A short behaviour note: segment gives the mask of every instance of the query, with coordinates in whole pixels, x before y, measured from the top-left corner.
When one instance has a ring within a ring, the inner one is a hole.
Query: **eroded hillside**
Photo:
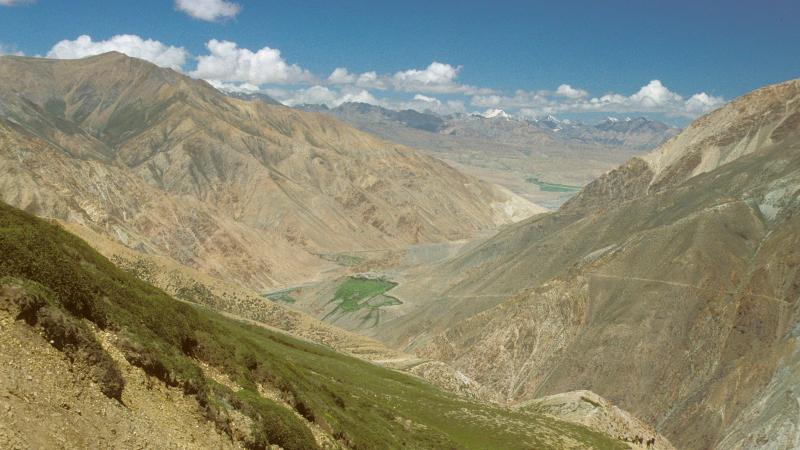
[[[330,260],[349,250],[397,248],[413,243],[459,238],[531,215],[537,208],[513,194],[460,173],[441,162],[401,146],[382,141],[328,117],[255,101],[249,102],[226,97],[206,83],[116,52],[79,60],[53,60],[0,56],[0,188],[3,200],[34,213],[83,225],[140,251],[163,255],[202,271],[258,289],[315,277],[322,271],[337,268]]]
[[[302,105],[301,109],[323,112],[345,121],[362,130],[418,149],[448,162],[464,172],[503,186],[537,204],[555,209],[596,177],[632,157],[653,149],[680,130],[642,117],[621,120],[610,118],[593,125],[559,120],[553,117],[530,119],[510,117],[501,111],[495,111],[495,115],[460,114],[443,116],[430,112],[421,113],[413,110],[396,111],[361,103],[346,103],[332,109],[317,105]]]
[[[578,389],[591,389],[652,424],[680,448],[793,448],[800,435],[796,404],[797,360],[798,302],[800,298],[800,127],[800,81],[795,80],[757,90],[702,118],[650,155],[635,159],[595,181],[556,213],[535,217],[500,232],[497,236],[435,267],[423,270],[392,292],[404,302],[406,314],[371,332],[388,342],[449,363],[513,401]]]
[[[416,378],[380,367],[286,335],[224,317],[209,310],[180,302],[116,267],[81,240],[60,227],[0,203],[0,327],[0,359],[3,363],[0,403],[5,418],[0,428],[4,440],[20,446],[113,446],[119,448],[152,446],[264,448],[273,444],[285,449],[349,448],[626,448],[624,441],[536,410],[514,410],[475,402],[439,390]]]

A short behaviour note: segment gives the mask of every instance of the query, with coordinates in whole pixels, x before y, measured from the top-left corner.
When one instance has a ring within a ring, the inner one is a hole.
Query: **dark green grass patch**
[[[268,299],[272,301],[290,304],[295,303],[296,299],[290,295],[293,290],[290,289],[286,290],[278,291],[265,294]]]
[[[323,259],[336,263],[338,265],[346,267],[353,267],[358,265],[366,261],[366,259],[359,256],[341,253],[336,254],[315,254]]]
[[[347,312],[355,311],[370,306],[366,301],[384,293],[395,287],[397,283],[381,279],[375,279],[359,277],[350,277],[338,287],[334,295],[333,302],[338,302],[337,309]]]
[[[556,192],[571,193],[578,192],[581,188],[577,186],[566,185],[562,184],[551,183],[545,182],[541,180],[534,176],[529,176],[525,179],[530,183],[537,185],[541,191],[546,192]]]

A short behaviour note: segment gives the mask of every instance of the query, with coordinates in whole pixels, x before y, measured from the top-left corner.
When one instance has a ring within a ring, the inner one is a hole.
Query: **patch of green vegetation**
[[[338,254],[317,254],[317,256],[325,260],[333,262],[338,265],[346,267],[353,267],[363,263],[367,260],[362,257],[354,255],[340,253]]]
[[[87,340],[76,345],[91,349],[88,321],[119,336],[119,345],[127,360],[165,383],[196,397],[206,417],[220,429],[231,433],[230,410],[236,410],[253,419],[253,430],[244,443],[249,448],[264,448],[274,443],[286,449],[312,449],[318,447],[305,421],[313,421],[347,447],[355,449],[402,448],[550,448],[562,446],[566,440],[597,448],[626,448],[610,437],[538,414],[473,402],[439,390],[417,378],[368,363],[261,327],[232,320],[207,309],[173,299],[160,290],[117,268],[82,241],[62,228],[0,203],[0,278],[0,284],[4,294],[12,284],[24,284],[28,300],[16,303],[21,320],[47,307],[63,317],[45,326],[64,331],[64,342],[81,341],[83,335]],[[352,279],[342,287],[341,298],[360,303],[357,299],[372,298],[392,288],[395,283],[379,280]],[[222,371],[241,387],[235,390],[206,378],[196,361],[202,361]],[[277,388],[292,410],[258,394],[259,384]]]
[[[66,110],[66,104],[63,100],[59,99],[50,99],[45,102],[44,106],[44,110],[49,114],[55,117],[64,118]]]
[[[525,178],[527,182],[537,185],[541,191],[548,192],[560,192],[571,193],[578,192],[581,188],[577,186],[566,185],[562,184],[551,183],[545,182],[534,176],[529,176]]]
[[[277,291],[266,294],[265,295],[268,299],[272,301],[285,303],[290,304],[295,303],[296,299],[291,296],[292,289],[285,290]]]
[[[376,279],[361,277],[348,277],[337,289],[331,302],[338,302],[336,309],[345,312],[351,312],[359,310],[363,308],[375,308],[386,305],[372,305],[368,301],[396,287],[397,283],[382,279]]]
[[[5,294],[0,301],[0,309],[7,311],[18,320],[23,320],[32,326],[41,330],[43,336],[55,347],[63,352],[71,362],[78,362],[89,368],[89,375],[93,381],[99,385],[101,390],[106,396],[120,400],[124,385],[124,380],[118,367],[111,357],[97,340],[87,324],[60,309],[52,291],[36,282],[4,276],[0,280],[0,287],[5,288]]]
[[[380,295],[370,299],[363,303],[363,305],[369,308],[378,308],[386,306],[392,306],[402,304],[397,298],[389,296],[384,295]]]

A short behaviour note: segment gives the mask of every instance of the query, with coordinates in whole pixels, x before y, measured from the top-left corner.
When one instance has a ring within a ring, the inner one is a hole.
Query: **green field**
[[[370,300],[394,288],[398,284],[393,282],[381,279],[374,279],[358,277],[350,277],[338,287],[331,302],[337,302],[337,310],[345,312],[351,312],[366,308],[385,306],[389,304],[399,304],[399,299],[394,303],[369,304]]]
[[[581,189],[579,186],[575,186],[552,183],[545,182],[541,180],[534,176],[529,176],[525,178],[527,182],[537,185],[541,191],[546,192],[557,192],[572,193],[577,192]]]
[[[126,359],[163,383],[181,388],[186,395],[196,396],[209,423],[224,432],[232,433],[228,419],[234,409],[252,419],[252,435],[244,445],[249,448],[265,448],[274,443],[287,450],[319,448],[306,422],[314,422],[344,446],[355,449],[444,448],[559,448],[569,441],[595,448],[626,448],[617,441],[579,426],[567,424],[534,412],[515,411],[462,399],[414,377],[337,353],[325,347],[225,317],[207,309],[176,300],[119,268],[62,228],[0,203],[0,292],[21,292],[17,297],[0,298],[0,307],[39,330],[52,345],[92,369],[91,378],[108,397],[119,398],[125,383],[119,369],[94,336],[89,324],[113,332]],[[395,287],[393,282],[353,278],[340,285],[336,297],[350,309]],[[219,369],[238,384],[235,390],[205,377],[198,360]],[[259,384],[276,387],[290,408],[258,394]]]

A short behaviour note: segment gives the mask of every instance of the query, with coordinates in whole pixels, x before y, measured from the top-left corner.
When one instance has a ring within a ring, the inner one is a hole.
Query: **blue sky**
[[[379,2],[375,1],[157,0],[122,1],[108,0],[0,0],[0,17],[0,52],[57,57],[75,57],[115,49],[210,80],[229,89],[263,89],[287,103],[322,102],[332,105],[348,100],[361,100],[397,108],[409,107],[447,112],[500,108],[522,115],[553,114],[566,117],[646,114],[680,123],[759,86],[800,76],[800,2],[795,0],[729,1],[432,1]]]

